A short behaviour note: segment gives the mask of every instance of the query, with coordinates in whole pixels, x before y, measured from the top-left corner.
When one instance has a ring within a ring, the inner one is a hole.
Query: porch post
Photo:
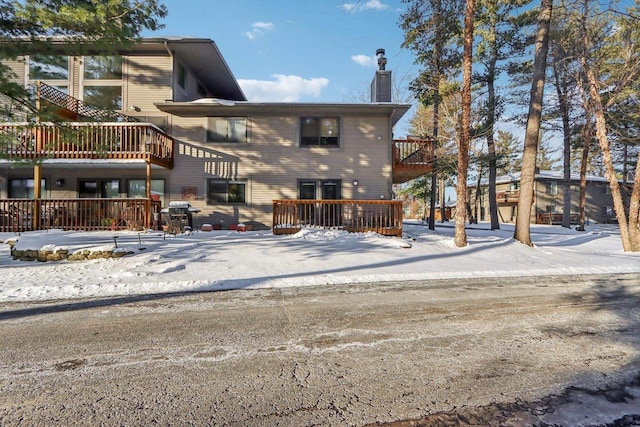
[[[145,209],[145,227],[150,229],[151,225],[151,217],[152,219],[151,209],[152,205],[151,200],[151,163],[149,159],[147,159],[146,164],[146,189],[147,209]]]
[[[43,148],[42,145],[42,128],[39,126],[40,122],[40,110],[41,106],[40,95],[40,80],[36,84],[36,122],[35,143],[36,157],[34,165],[34,208],[32,215],[33,222],[32,227],[35,231],[39,229],[40,219],[40,205],[39,200],[41,197],[41,182],[42,176],[41,165],[38,161],[38,156]]]

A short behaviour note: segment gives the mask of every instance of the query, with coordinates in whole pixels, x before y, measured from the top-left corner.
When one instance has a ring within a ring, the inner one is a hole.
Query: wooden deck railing
[[[520,190],[507,190],[505,191],[500,191],[496,192],[496,200],[498,204],[514,204],[518,203],[519,196]]]
[[[405,140],[393,140],[393,183],[401,183],[431,172],[434,165],[434,145],[432,140],[424,139],[409,139]]]
[[[398,200],[387,201],[383,200],[273,200],[273,234],[292,234],[298,232],[304,227],[332,228],[343,229],[350,232],[365,232],[369,231],[391,236],[402,236],[402,201]]]
[[[63,159],[138,159],[147,160],[154,164],[169,168],[173,168],[174,146],[173,138],[155,126],[149,123],[16,123],[2,123],[0,127],[0,157],[10,160]]]
[[[563,213],[538,213],[536,216],[536,223],[538,224],[557,225],[562,224],[563,218]],[[579,214],[570,214],[570,224],[578,224],[579,218]]]
[[[160,201],[136,198],[136,199],[6,199],[0,200],[0,232],[20,232],[51,229],[76,230],[92,231],[97,230],[134,230],[150,228],[154,225],[154,213],[160,213]]]

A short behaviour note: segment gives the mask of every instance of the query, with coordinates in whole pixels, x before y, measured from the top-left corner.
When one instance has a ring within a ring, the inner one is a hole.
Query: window
[[[609,216],[611,217],[615,215],[614,210],[612,206],[604,206],[603,209],[603,215],[605,216]]]
[[[48,85],[68,94],[69,78],[70,74],[69,69],[69,57],[60,55],[31,55],[28,60],[29,68],[29,81],[35,97],[35,81],[43,81]]]
[[[246,203],[246,181],[240,180],[231,180],[209,179],[207,183],[207,203],[210,204],[226,203],[231,204],[242,204]]]
[[[29,58],[29,76],[31,80],[61,80],[68,81],[69,77],[69,62],[67,56],[55,55],[31,55]]]
[[[555,205],[546,205],[546,213],[556,213],[557,211],[557,206]]]
[[[9,179],[8,196],[9,198],[30,199],[34,199],[34,193],[35,181],[32,179]],[[43,178],[41,181],[41,190],[43,193],[46,187],[46,182]]]
[[[207,142],[232,142],[247,143],[247,131],[246,118],[242,117],[207,117],[207,131],[206,138]]]
[[[516,182],[511,182],[510,185],[510,190],[518,190],[520,187],[520,182],[518,181]]]
[[[303,200],[312,199],[334,200],[341,199],[341,180],[298,180],[298,198]]]
[[[146,198],[146,179],[129,179],[128,182],[127,193],[127,197],[132,198]],[[162,201],[164,201],[165,189],[165,181],[162,179],[151,179],[151,193],[152,199],[155,195]]]
[[[557,193],[557,182],[553,181],[551,182],[547,182],[546,185],[546,190],[547,194],[554,195],[558,194]]]
[[[111,110],[122,110],[122,88],[117,86],[85,86],[83,96],[83,102],[101,108]]]
[[[84,61],[84,78],[88,80],[122,80],[122,56],[85,56]]]
[[[123,106],[122,84],[123,74],[123,58],[120,56],[85,56],[83,60],[83,77],[82,100],[87,104],[109,110],[122,110]]]
[[[177,72],[177,82],[180,87],[184,89],[186,88],[186,71],[183,65],[179,64],[178,63]]]
[[[301,133],[300,146],[320,146],[339,147],[339,118],[329,118],[303,117],[301,120]]]
[[[80,198],[119,198],[119,193],[120,183],[118,179],[89,179],[87,180],[79,180],[79,185],[78,192]]]

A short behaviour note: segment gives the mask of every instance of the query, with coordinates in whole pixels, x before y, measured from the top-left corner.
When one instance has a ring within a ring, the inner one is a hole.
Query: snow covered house
[[[184,38],[144,38],[129,48],[110,54],[68,55],[63,40],[53,42],[54,52],[27,52],[15,60],[3,62],[15,72],[17,82],[33,89],[41,106],[54,110],[58,119],[53,123],[26,116],[19,122],[13,117],[0,124],[0,231],[56,227],[68,229],[118,229],[128,227],[159,227],[164,220],[159,212],[172,201],[185,201],[200,212],[193,218],[195,226],[229,227],[241,222],[257,228],[273,227],[279,232],[294,232],[303,225],[335,226],[355,230],[372,229],[390,234],[401,232],[401,202],[392,200],[392,185],[429,172],[434,154],[429,140],[393,140],[393,127],[411,106],[391,102],[391,70],[377,69],[372,84],[372,100],[368,103],[271,103],[248,101],[213,40]]]
[[[562,224],[564,192],[563,181],[563,171],[538,171],[535,175],[533,204],[531,222],[542,224]],[[606,178],[588,175],[586,185],[585,221],[596,223],[614,223],[616,219],[609,184]],[[509,223],[515,222],[520,191],[520,172],[511,175],[499,176],[496,180],[496,193],[499,221]],[[475,185],[469,185],[469,200],[471,215],[479,221],[489,221],[488,179],[481,181],[479,195]],[[576,224],[578,220],[580,181],[579,175],[572,175],[570,185],[571,197],[571,223]],[[624,194],[625,184],[621,182]]]

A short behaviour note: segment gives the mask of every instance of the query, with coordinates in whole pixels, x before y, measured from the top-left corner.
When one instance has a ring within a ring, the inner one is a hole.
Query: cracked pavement
[[[422,425],[629,425],[640,419],[640,274],[623,274],[602,276],[453,279],[432,281],[253,290],[30,303],[13,303],[0,305],[0,426],[41,425],[232,425],[236,426],[363,425],[417,426]]]

